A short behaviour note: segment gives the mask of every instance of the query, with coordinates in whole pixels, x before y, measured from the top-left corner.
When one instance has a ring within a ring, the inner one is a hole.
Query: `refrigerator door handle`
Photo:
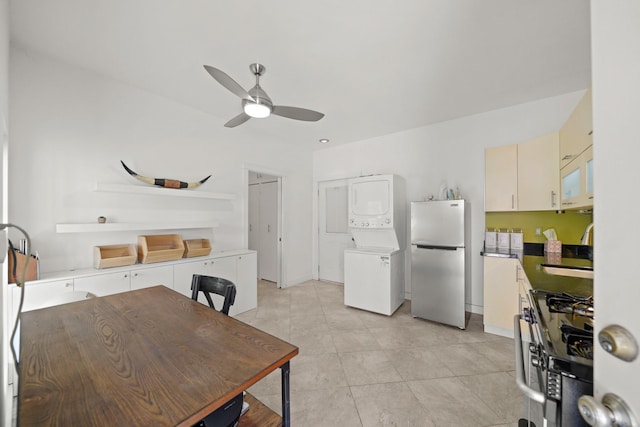
[[[458,247],[445,246],[429,245],[425,245],[415,244],[411,246],[415,246],[419,249],[425,249],[444,250],[449,250],[454,251],[458,249]]]

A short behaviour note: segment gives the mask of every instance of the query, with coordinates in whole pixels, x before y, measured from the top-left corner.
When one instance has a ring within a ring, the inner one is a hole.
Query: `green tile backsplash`
[[[566,211],[562,215],[551,211],[545,211],[535,212],[487,212],[485,215],[486,228],[522,228],[525,242],[541,243],[547,240],[543,235],[535,235],[536,228],[540,228],[543,231],[549,228],[554,228],[558,236],[558,239],[567,244],[579,244],[586,227],[593,222],[593,214],[582,214],[575,211]],[[592,234],[594,242],[597,230],[593,229]]]

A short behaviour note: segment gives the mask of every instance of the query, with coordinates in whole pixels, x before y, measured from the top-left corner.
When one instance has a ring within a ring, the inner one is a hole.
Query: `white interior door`
[[[264,183],[259,185],[260,212],[259,247],[259,264],[259,277],[265,280],[277,282],[277,269],[278,231],[277,187],[277,182]]]
[[[591,1],[591,29],[593,92],[593,141],[595,169],[594,192],[594,302],[595,306],[594,357],[594,396],[599,402],[608,392],[619,396],[633,412],[636,423],[640,424],[640,355],[631,361],[624,360],[609,353],[598,341],[599,334],[615,325],[619,325],[628,331],[636,343],[640,343],[640,318],[637,305],[640,298],[639,276],[637,266],[637,243],[640,239],[637,190],[640,179],[638,139],[640,128],[637,113],[640,108],[640,56],[630,53],[640,51],[640,7],[638,2],[607,2]],[[614,347],[618,350],[625,348],[624,341],[619,334]]]
[[[260,217],[259,210],[260,203],[259,194],[259,184],[249,185],[249,207],[248,205],[249,215],[248,249],[258,251],[259,249],[259,238],[258,234]]]
[[[320,182],[318,193],[318,229],[318,276],[320,280],[344,283],[344,249],[355,247],[348,229],[348,179]]]

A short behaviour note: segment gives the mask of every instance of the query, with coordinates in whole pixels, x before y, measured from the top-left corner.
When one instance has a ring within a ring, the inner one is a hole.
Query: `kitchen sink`
[[[563,276],[580,278],[593,279],[593,269],[587,268],[581,268],[561,267],[555,266],[543,265],[542,269],[545,273],[555,275]]]

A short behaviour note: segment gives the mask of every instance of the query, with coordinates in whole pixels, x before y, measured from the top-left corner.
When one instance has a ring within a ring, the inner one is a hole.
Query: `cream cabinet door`
[[[519,288],[517,272],[519,261],[514,258],[484,257],[484,310],[483,319],[485,332],[508,337],[513,338],[514,334],[513,325],[513,321],[514,315],[518,313],[519,307]]]
[[[560,209],[560,183],[559,140],[559,131],[554,133],[522,143],[518,144],[518,161],[517,210],[522,211],[535,211]]]
[[[561,129],[560,134],[560,148],[559,152],[560,168],[564,167],[573,160],[574,160],[591,145],[593,141],[592,136],[593,125],[592,124],[592,98],[591,89],[589,89],[578,103],[573,111]]]
[[[513,211],[517,210],[518,172],[517,168],[518,150],[518,146],[515,144],[507,146],[490,148],[485,150],[485,211]]]
[[[572,209],[588,207],[592,207],[594,203],[593,184],[593,147],[589,147],[584,151],[575,159],[561,169],[561,193],[562,197],[561,204],[563,209]]]
[[[89,292],[97,296],[104,296],[128,291],[131,289],[130,278],[130,271],[121,272],[95,275],[77,278],[74,279],[74,291],[84,291]]]
[[[158,285],[163,285],[173,290],[173,266],[171,265],[165,266],[153,267],[136,270],[131,271],[131,290],[146,288]]]

